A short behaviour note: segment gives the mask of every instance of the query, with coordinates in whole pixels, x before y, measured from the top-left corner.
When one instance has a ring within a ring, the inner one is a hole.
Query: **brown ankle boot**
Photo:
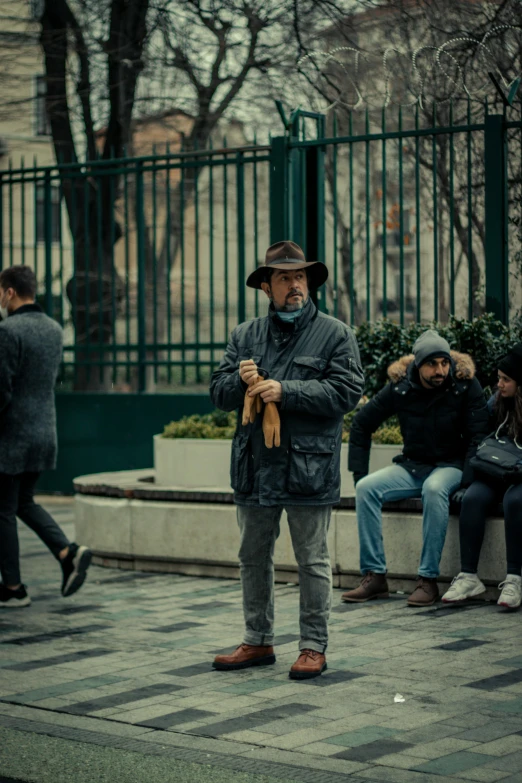
[[[407,604],[410,606],[416,606],[421,607],[433,605],[437,601],[439,600],[439,592],[436,578],[427,578],[419,576],[416,588],[415,589],[408,599]]]
[[[325,655],[317,651],[308,649],[305,649],[301,651],[297,660],[290,669],[289,676],[292,679],[309,679],[320,675],[327,667]]]
[[[228,655],[219,655],[215,657],[213,664],[213,668],[219,670],[231,670],[242,669],[255,666],[269,665],[274,664],[276,660],[272,646],[254,646],[243,643],[232,653]]]
[[[376,574],[372,572],[368,572],[363,578],[358,588],[342,594],[342,601],[347,602],[352,602],[361,603],[372,599],[389,597],[389,590],[385,574]]]

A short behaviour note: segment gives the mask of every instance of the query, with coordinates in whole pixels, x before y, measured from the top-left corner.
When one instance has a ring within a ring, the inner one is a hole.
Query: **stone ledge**
[[[150,485],[153,472],[149,470],[77,478],[75,484],[80,490],[75,499],[77,537],[92,548],[97,564],[135,570],[147,570],[205,576],[238,577],[237,549],[239,536],[231,493],[224,490],[198,492]],[[383,515],[383,531],[392,590],[408,590],[415,581],[422,544],[422,523],[418,500],[386,505]],[[351,587],[357,583],[359,574],[359,550],[354,498],[347,498],[333,511],[329,539],[334,586]],[[479,572],[487,584],[495,585],[505,577],[505,561],[503,519],[495,517],[488,523]],[[275,553],[276,580],[280,582],[297,582],[297,570],[285,513]],[[441,564],[440,583],[449,582],[459,570],[458,518],[451,516]],[[152,491],[153,498],[135,494]]]
[[[173,486],[159,485],[155,484],[155,471],[151,469],[88,475],[76,478],[73,483],[75,492],[80,495],[92,495],[100,497],[107,497],[161,501],[225,504],[233,504],[233,494],[229,487],[216,487],[215,489],[197,488],[188,490],[184,488]],[[383,505],[383,510],[398,510],[408,512],[422,512],[422,504],[420,499],[415,498],[389,502]],[[343,496],[336,508],[355,509],[355,496]]]

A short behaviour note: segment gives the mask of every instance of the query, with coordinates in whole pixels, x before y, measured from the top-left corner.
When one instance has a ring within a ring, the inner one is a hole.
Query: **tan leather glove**
[[[250,388],[264,379],[257,374],[250,383],[245,395],[242,418],[242,425],[245,426],[249,423],[253,423],[257,413],[260,413],[262,409],[262,400],[259,394],[253,397],[249,395]]]
[[[263,418],[263,425],[262,425],[266,448],[272,448],[275,444],[276,448],[280,446],[280,419],[278,409],[274,402],[266,402]]]

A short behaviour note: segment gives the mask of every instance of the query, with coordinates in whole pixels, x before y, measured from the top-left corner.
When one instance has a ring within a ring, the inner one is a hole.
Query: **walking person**
[[[488,414],[484,393],[475,375],[475,368],[471,357],[450,350],[449,343],[434,330],[427,330],[415,342],[412,355],[404,357],[390,366],[388,372],[391,381],[356,414],[352,423],[349,446],[349,470],[353,472],[356,486],[356,510],[358,523],[362,580],[359,587],[342,595],[342,601],[363,603],[371,599],[388,597],[387,569],[382,536],[382,504],[387,501],[420,497],[423,504],[423,544],[416,588],[408,599],[409,606],[430,606],[439,598],[437,580],[449,517],[449,504],[452,494],[473,481],[469,461],[487,430]],[[394,459],[396,464],[368,475],[372,432],[393,415],[398,415],[404,445],[402,454]]]
[[[54,389],[62,357],[62,328],[45,314],[36,302],[36,277],[28,266],[14,266],[0,272],[0,431],[0,572],[3,580],[0,586],[0,607],[15,608],[29,606],[31,602],[20,573],[17,516],[37,534],[59,561],[62,572],[62,596],[72,595],[83,583],[91,558],[90,549],[70,542],[53,518],[34,501],[35,486],[41,471],[55,468],[57,447]]]
[[[231,477],[240,535],[240,560],[245,628],[244,642],[230,655],[217,655],[212,666],[217,669],[230,670],[274,663],[274,548],[282,512],[286,509],[299,574],[300,594],[300,654],[290,671],[291,679],[315,678],[325,670],[332,577],[327,541],[332,505],[340,500],[340,457],[343,415],[355,408],[364,387],[357,344],[352,330],[341,322],[318,311],[309,294],[324,283],[329,273],[324,263],[307,262],[301,247],[290,241],[281,241],[268,248],[264,264],[248,277],[247,286],[263,290],[270,301],[268,315],[240,324],[233,332],[218,370],[213,374],[210,390],[213,403],[224,411],[239,410],[238,427],[232,443]]]
[[[517,473],[517,462],[522,463],[522,343],[518,343],[498,364],[498,389],[488,402],[488,408],[491,414],[490,429],[494,432],[479,449],[473,464],[476,478],[464,495],[460,515],[460,536],[461,570],[442,599],[447,604],[458,603],[484,593],[486,588],[478,576],[479,559],[484,537],[487,517],[495,512],[498,505],[502,504],[504,513],[507,577],[498,587],[502,590],[497,605],[510,609],[518,609],[522,602],[522,487],[521,478]],[[515,467],[510,476],[503,456]]]

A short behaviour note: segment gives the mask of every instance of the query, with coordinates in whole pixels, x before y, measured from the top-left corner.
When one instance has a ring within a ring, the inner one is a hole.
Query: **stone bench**
[[[104,566],[205,576],[238,578],[239,574],[237,554],[239,540],[232,494],[228,488],[193,490],[155,485],[153,469],[83,476],[75,479],[75,510],[77,539],[93,548],[96,563]],[[385,504],[383,511],[383,532],[388,565],[391,590],[410,590],[415,582],[422,543],[421,500],[414,499]],[[354,497],[343,497],[333,511],[329,539],[334,587],[353,587],[359,582],[359,549]],[[487,585],[496,586],[506,575],[503,518],[495,517],[488,522],[479,573]],[[287,523],[284,518],[275,552],[276,580],[280,582],[297,582],[297,570]],[[457,515],[451,515],[441,565],[441,589],[460,569]]]

